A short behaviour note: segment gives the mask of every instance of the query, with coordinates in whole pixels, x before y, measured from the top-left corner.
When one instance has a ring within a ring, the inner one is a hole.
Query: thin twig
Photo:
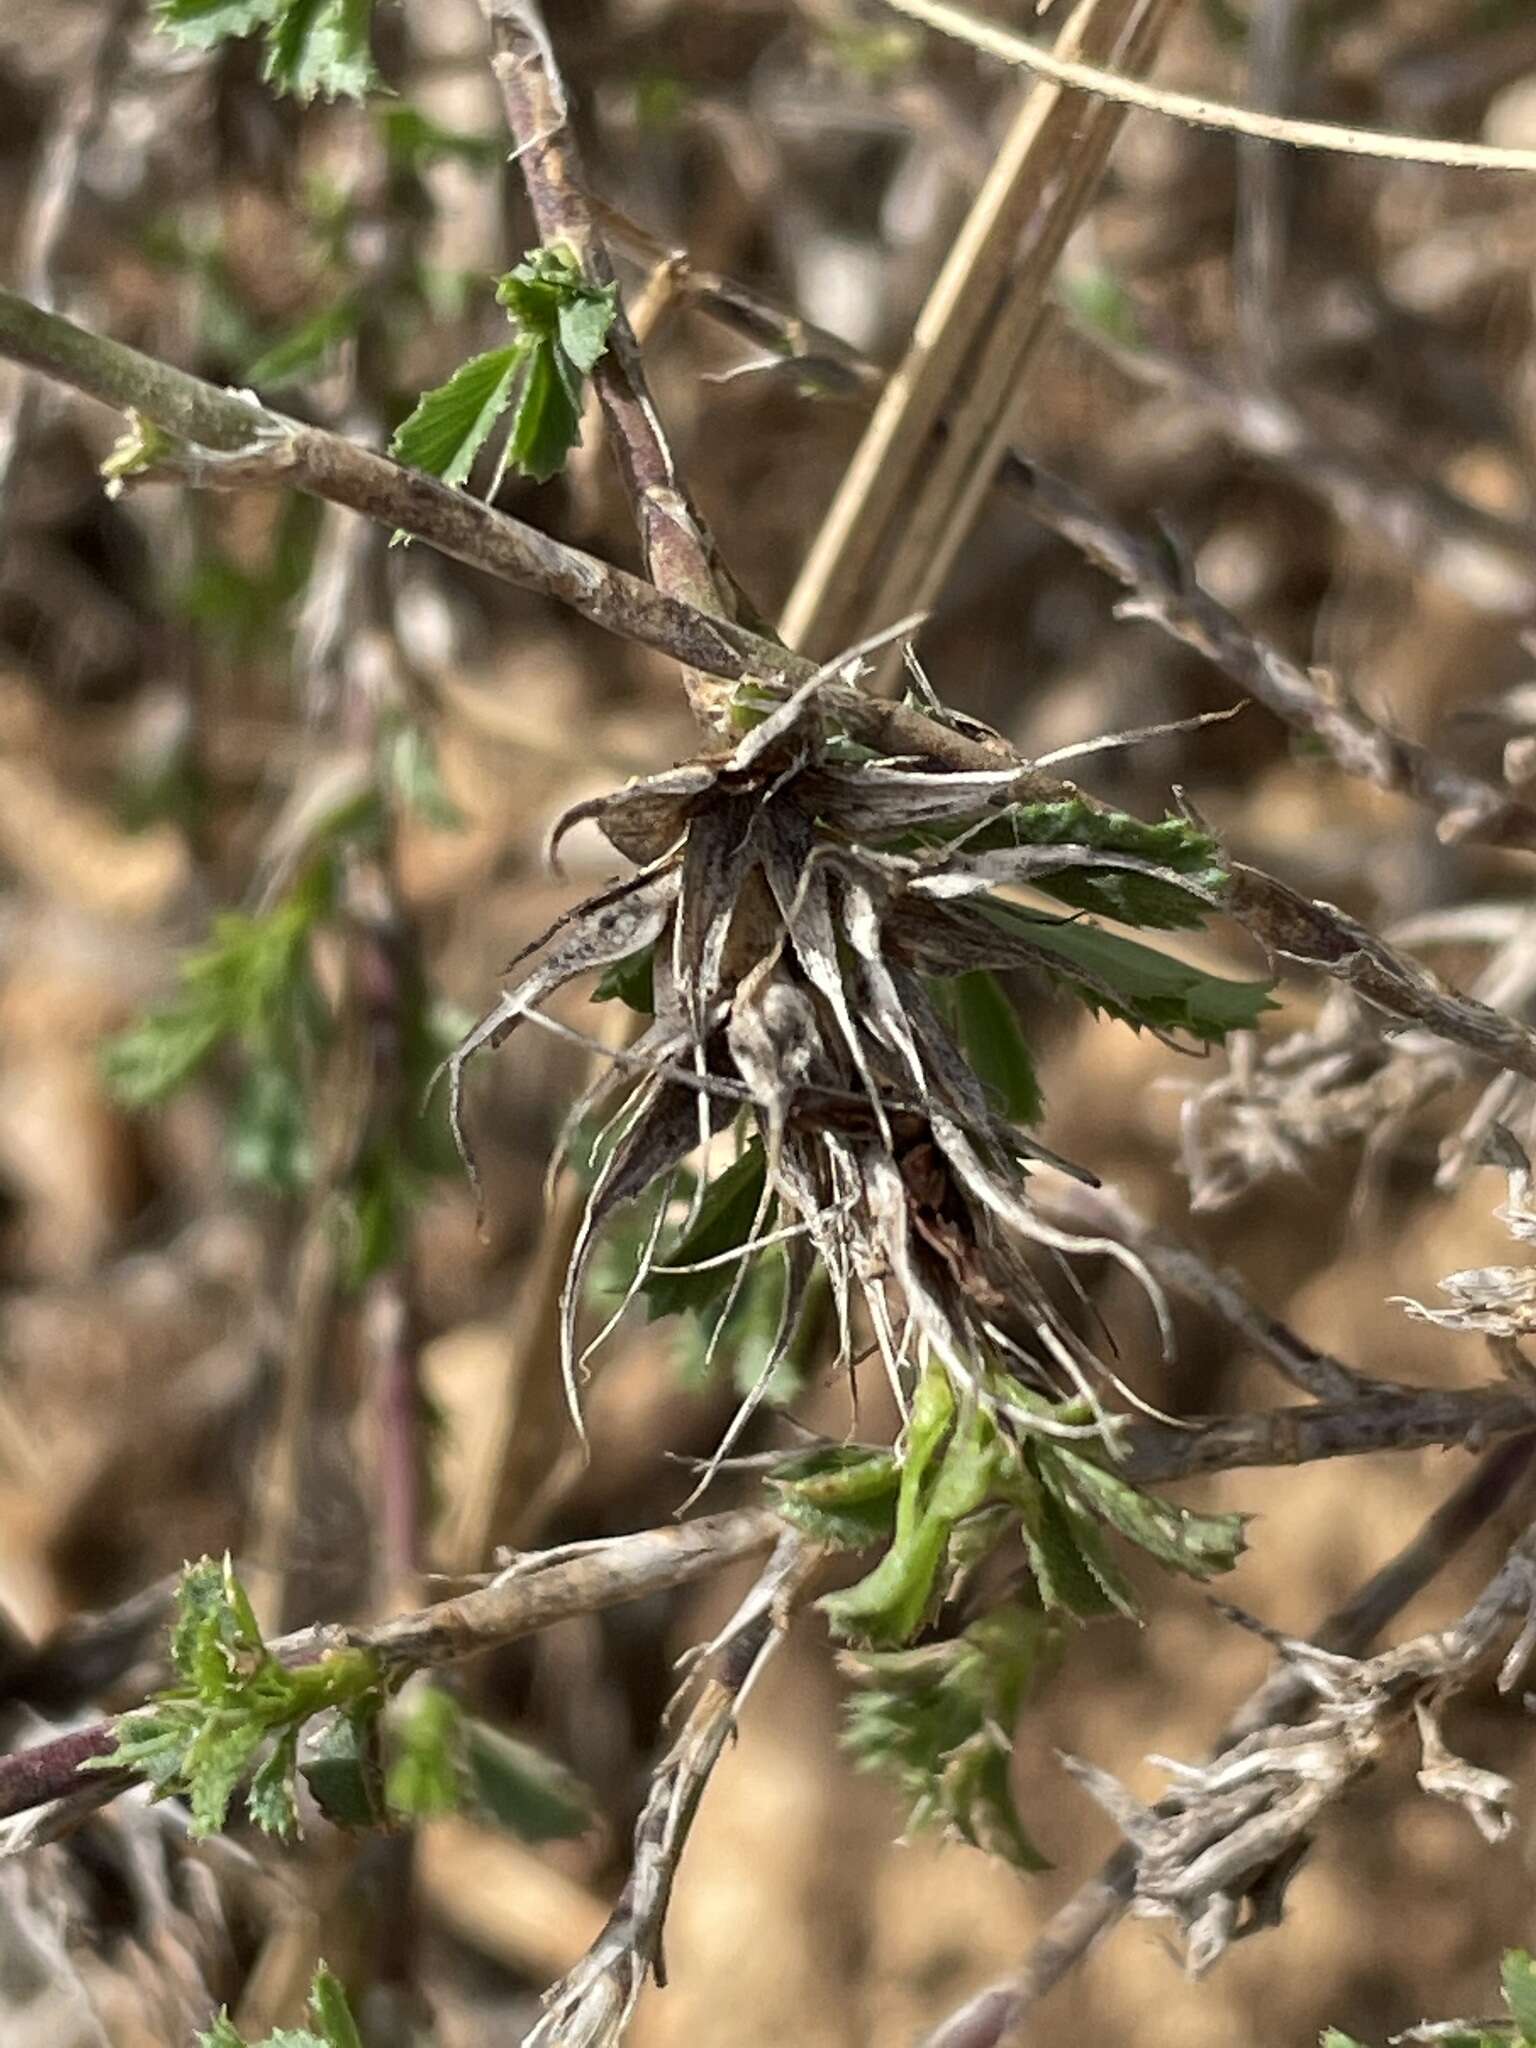
[[[639,534],[646,568],[657,588],[711,615],[735,616],[734,588],[721,566],[717,550],[680,477],[646,381],[639,347],[623,305],[618,303],[608,337],[608,348],[593,370],[594,387]],[[569,102],[538,0],[482,0],[495,50],[492,63],[517,149],[514,153],[544,242],[569,245],[585,272],[599,284],[612,283],[612,266],[585,193],[585,181],[570,119]],[[685,676],[691,704],[707,731],[721,724],[720,692],[692,669]]]
[[[36,305],[52,310],[58,299],[57,267],[59,255],[79,200],[82,169],[110,103],[109,87],[116,71],[127,23],[135,9],[135,0],[110,0],[96,42],[79,77],[64,94],[55,122],[45,141],[19,232],[16,273],[26,294]],[[13,497],[26,446],[41,415],[44,392],[34,377],[24,377],[8,416],[0,420],[0,533],[7,533]]]
[[[275,1656],[287,1663],[311,1662],[333,1651],[359,1647],[373,1651],[388,1669],[401,1672],[463,1660],[565,1620],[692,1583],[734,1562],[770,1549],[784,1526],[768,1509],[742,1509],[639,1533],[583,1549],[580,1556],[501,1574],[488,1585],[425,1608],[355,1629],[321,1624],[280,1638],[268,1645]],[[0,1819],[101,1783],[96,1773],[80,1774],[86,1761],[110,1754],[116,1743],[116,1722],[105,1721],[0,1759]],[[122,1790],[133,1780],[125,1773],[115,1789]]]
[[[941,0],[885,0],[891,8],[960,42],[1077,90],[1093,94],[1129,108],[1160,114],[1186,124],[1292,147],[1395,162],[1487,171],[1536,172],[1536,151],[1406,136],[1274,116],[1156,87],[1043,50],[999,24],[984,20]]]

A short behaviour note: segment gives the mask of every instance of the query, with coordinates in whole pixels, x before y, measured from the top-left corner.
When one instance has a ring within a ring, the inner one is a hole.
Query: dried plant
[[[665,1923],[692,1821],[758,1677],[814,1605],[848,1682],[847,1749],[897,1791],[906,1819],[1034,1873],[1047,1857],[1016,1800],[1013,1730],[1067,1658],[1074,1624],[1139,1614],[1134,1579],[1158,1568],[1203,1584],[1234,1567],[1247,1518],[1171,1502],[1156,1488],[1191,1475],[1428,1445],[1485,1447],[1480,1472],[1313,1642],[1218,1608],[1272,1645],[1277,1669],[1204,1764],[1167,1764],[1173,1789],[1149,1807],[1092,1762],[1064,1760],[1127,1846],[1052,1926],[1030,1964],[941,2023],[935,2048],[993,2048],[1121,1912],[1173,1921],[1193,1975],[1282,1916],[1288,1883],[1344,1793],[1413,1737],[1419,1788],[1461,1807],[1490,1842],[1513,1827],[1511,1783],[1445,1746],[1444,1707],[1490,1674],[1510,1692],[1536,1649],[1536,1541],[1527,1527],[1462,1620],[1370,1655],[1370,1641],[1474,1532],[1525,1492],[1536,1431],[1534,1266],[1456,1272],[1417,1320],[1487,1339],[1488,1377],[1454,1389],[1381,1380],[1306,1342],[1196,1251],[1049,1144],[1036,1053],[1072,1004],[1216,1067],[1187,1093],[1184,1158],[1193,1210],[1213,1210],[1348,1146],[1379,1151],[1434,1100],[1477,1081],[1442,1147],[1441,1185],[1501,1163],[1511,1237],[1536,1239],[1525,1129],[1536,1069],[1530,917],[1470,907],[1377,932],[1235,856],[1188,799],[1153,821],[1082,793],[1059,767],[1201,725],[1199,717],[1092,733],[1036,761],[935,693],[892,599],[937,590],[992,480],[1128,593],[1123,609],[1197,652],[1351,776],[1429,807],[1441,840],[1530,852],[1536,820],[1518,790],[1442,760],[1237,620],[1164,534],[1134,532],[1006,445],[1056,259],[1097,186],[1119,115],[1075,119],[1073,92],[1259,140],[1465,169],[1531,171],[1530,151],[1343,130],[1162,91],[1077,52],[1146,57],[1171,7],[1084,8],[1049,51],[934,0],[893,0],[899,13],[1053,81],[1048,115],[1025,102],[896,378],[753,288],[698,270],[596,198],[577,149],[559,45],[536,0],[482,0],[485,50],[538,240],[495,284],[512,332],[401,405],[395,328],[429,332],[450,297],[419,256],[440,163],[483,179],[499,149],[397,102],[362,137],[345,195],[313,200],[316,243],[340,275],[333,299],[289,333],[245,337],[249,384],[308,387],[302,420],[91,332],[53,310],[52,259],[122,26],[115,12],[55,152],[63,183],[32,225],[32,295],[0,292],[0,354],[127,416],[101,475],[115,499],[167,481],[206,491],[290,491],[325,508],[294,666],[303,679],[309,757],[259,856],[256,898],[178,955],[169,996],[105,1043],[101,1068],[120,1105],[142,1112],[228,1071],[227,1174],[277,1203],[281,1384],[249,1485],[250,1562],[202,1558],[181,1576],[166,1667],[114,1695],[164,1597],[101,1625],[111,1679],[63,1686],[71,1712],[102,1696],[121,1709],[0,1757],[0,1852],[64,1845],[134,1784],[207,1837],[239,1821],[288,1842],[314,1822],[407,1844],[392,1883],[408,1899],[412,1829],[451,1814],[491,1816],[528,1844],[582,1832],[591,1808],[573,1775],[466,1708],[439,1668],[749,1562],[757,1576],[690,1666],[633,1824],[628,1876],[597,1939],[549,1990],[526,2041],[614,2048],[664,1964]],[[728,1363],[738,1398],[689,1495],[745,1483],[751,1503],[644,1532],[506,1555],[457,1595],[426,1597],[433,1442],[422,1394],[418,1227],[452,1134],[485,1217],[465,1075],[530,1025],[593,1055],[550,1167],[582,1188],[529,1309],[579,1436],[595,1361],[633,1306],[690,1319],[701,1374]],[[588,825],[625,866],[516,952],[501,996],[465,1031],[430,993],[402,866],[411,831],[461,823],[437,762],[435,683],[410,655],[385,571],[387,536],[428,546],[677,664],[697,751],[565,809],[547,851]],[[783,643],[740,589],[680,470],[650,388],[644,329],[671,295],[772,354],[803,391],[876,401],[876,415],[788,612],[820,656],[833,620],[853,643],[823,662]],[[382,83],[372,0],[157,0],[156,26],[194,54],[252,41],[266,85],[303,102],[369,98]],[[365,1620],[288,1627],[318,1605],[294,1569],[297,1534],[325,1498],[324,1364],[359,1323],[381,1456],[368,1484]],[[1299,1406],[1217,1416],[1164,1413],[1097,1317],[1088,1282],[1104,1261],[1135,1283],[1138,1351],[1173,1357],[1174,1299],[1193,1302],[1304,1396]],[[496,508],[509,478],[542,484],[585,463],[584,426],[602,423],[644,568],[632,575]],[[848,1385],[847,1436],[753,1432],[810,1374]],[[341,1982],[321,1967],[304,2028],[269,2033],[270,2048],[360,2048]],[[1523,2040],[1534,2024],[1528,1957],[1506,1961],[1508,2017],[1403,2037]],[[1287,966],[1335,984],[1313,1022],[1282,1037],[1264,1029]],[[1268,971],[1241,979],[1185,957],[1215,919],[1244,933]],[[566,987],[588,976],[633,1022],[602,1037],[570,1023]],[[1471,939],[1488,959],[1467,995],[1428,970],[1418,952]],[[34,380],[0,468],[0,515],[36,439]],[[872,1363],[894,1422],[886,1441],[861,1441],[860,1373]],[[282,530],[265,581],[247,576],[248,621],[288,592]],[[72,1667],[67,1644],[22,1660],[19,1701]],[[253,2022],[221,2012],[204,2048],[243,2048]],[[614,247],[655,266],[643,294],[620,289]],[[173,261],[208,284],[218,265],[179,242]],[[1011,273],[1009,247],[1037,201],[1036,240]],[[447,1113],[416,1114],[437,1070]]]

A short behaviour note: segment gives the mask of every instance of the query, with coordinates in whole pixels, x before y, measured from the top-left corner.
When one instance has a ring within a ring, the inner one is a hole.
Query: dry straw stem
[[[1049,285],[1061,248],[1092,194],[1124,115],[1102,106],[1088,109],[1056,86],[1038,82],[1027,92],[920,314],[904,360],[890,378],[799,575],[780,622],[789,643],[822,659],[891,619],[925,606],[939,589],[996,462],[986,453],[1007,431],[1048,305]],[[1079,0],[1057,38],[1057,54],[1140,59],[1151,53],[1178,0]],[[942,450],[931,445],[941,417],[948,427]],[[972,482],[978,460],[985,462],[981,486]]]
[[[1491,1451],[1430,1517],[1410,1542],[1314,1631],[1313,1640],[1323,1649],[1357,1656],[1518,1495],[1528,1491],[1536,1438],[1527,1433]],[[1097,1872],[1050,1918],[1018,1973],[977,1993],[927,2036],[922,2048],[1021,2048],[1034,2036],[1028,2025],[1036,2007],[1126,1914],[1134,1898],[1138,1853],[1129,1844],[1118,1847]],[[1298,1665],[1284,1661],[1239,1707],[1212,1748],[1217,1757],[1252,1733],[1295,1721],[1316,1697],[1313,1686]]]
[[[1007,28],[939,0],[884,0],[890,8],[953,39],[1070,88],[1109,100],[1126,108],[1160,114],[1189,125],[1297,148],[1389,161],[1459,169],[1536,173],[1536,151],[1398,135],[1271,115],[1161,88],[1040,48]]]

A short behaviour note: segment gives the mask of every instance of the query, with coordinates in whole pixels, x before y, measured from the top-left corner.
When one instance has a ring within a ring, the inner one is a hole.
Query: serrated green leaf
[[[310,1992],[310,2006],[326,2048],[362,2048],[362,2042],[341,1982],[322,1961],[317,1968]]]
[[[1024,1703],[1056,1665],[1060,1651],[1060,1630],[1035,1607],[1014,1602],[982,1618],[958,1638],[914,1650],[847,1656],[841,1660],[865,1688],[849,1702],[844,1738],[859,1768],[892,1775],[910,1804],[909,1827],[935,1826],[1030,1871],[1050,1867],[1024,1829],[1011,1793],[1009,1733]]]
[[[400,461],[458,486],[465,482],[479,452],[511,402],[514,383],[529,351],[523,343],[514,343],[473,358],[459,367],[446,383],[424,393],[392,439],[390,452]]]
[[[377,1705],[372,1705],[349,1712],[339,1712],[329,1719],[300,1770],[324,1817],[334,1825],[353,1830],[374,1827],[387,1820],[382,1767],[379,1754]]]
[[[520,473],[537,482],[545,482],[559,472],[580,437],[581,411],[581,380],[568,367],[559,347],[542,341],[530,349],[507,446],[507,457]]]
[[[981,905],[985,914],[1057,961],[1063,978],[1089,1006],[1135,1026],[1150,1025],[1164,1031],[1181,1031],[1204,1043],[1221,1042],[1231,1031],[1253,1028],[1265,1011],[1273,1007],[1269,982],[1238,982],[1200,969],[1087,922],[1049,919],[994,898]],[[1074,967],[1084,979],[1074,980]]]
[[[225,2007],[217,2015],[211,2028],[198,2031],[197,2040],[200,2048],[248,2048],[243,2038],[237,2031]]]
[[[704,1196],[693,1225],[652,1269],[641,1290],[653,1318],[692,1310],[703,1315],[720,1303],[731,1287],[735,1267],[727,1262],[698,1273],[673,1270],[725,1255],[744,1243],[750,1235],[764,1189],[765,1159],[761,1143],[754,1140],[736,1161],[716,1176]]]
[[[245,1715],[216,1714],[203,1721],[185,1749],[180,1772],[191,1808],[190,1832],[194,1836],[212,1835],[223,1829],[233,1795],[260,1752],[267,1732],[262,1724]]]
[[[1512,1949],[1504,1955],[1501,1966],[1501,1985],[1504,1998],[1513,2019],[1523,2035],[1536,2038],[1536,1961],[1525,1949]]]
[[[1124,813],[1102,811],[1079,798],[1059,802],[1019,806],[1010,817],[1020,844],[1082,846],[1139,857],[1188,877],[1193,889],[1209,894],[1219,891],[1227,877],[1215,840],[1183,819],[1171,816],[1152,824]],[[1126,870],[1085,868],[1054,876],[1040,875],[1037,886],[1076,908],[1099,913],[1136,927],[1172,930],[1197,928],[1210,912],[1208,903],[1160,878]]]
[[[247,1809],[253,1822],[267,1834],[277,1839],[288,1840],[298,1834],[299,1820],[295,1789],[297,1766],[297,1728],[290,1728],[282,1733],[252,1777],[247,1794]]]
[[[572,1771],[543,1752],[477,1719],[465,1724],[465,1746],[472,1802],[481,1814],[530,1844],[578,1838],[592,1828],[594,1812],[591,1794]]]
[[[276,386],[299,381],[315,370],[336,347],[356,334],[363,312],[360,298],[349,293],[308,318],[290,332],[269,344],[245,369],[244,376],[254,386]]]
[[[127,1108],[145,1108],[180,1090],[207,1061],[226,1033],[218,1015],[171,1005],[151,1013],[105,1042],[100,1059],[103,1077],[115,1099]]]
[[[769,1478],[778,1512],[815,1542],[839,1549],[862,1549],[892,1534],[901,1470],[892,1452],[852,1446],[832,1446],[785,1460]]]
[[[596,289],[586,285],[561,297],[557,315],[557,329],[561,348],[582,377],[588,376],[606,351],[608,338],[616,312],[616,296],[612,288]]]
[[[1324,2030],[1320,2037],[1320,2048],[1366,2048],[1364,2044],[1336,2029],[1331,2027]]]
[[[1022,1125],[1039,1121],[1044,1105],[1030,1050],[1015,1010],[994,975],[983,969],[956,977],[947,984],[962,1049],[971,1068],[986,1087],[1002,1115]]]
[[[263,76],[276,88],[306,102],[314,98],[365,97],[379,82],[372,62],[370,38],[373,0],[279,0],[280,11],[267,32],[267,53]]]
[[[1233,1513],[1201,1514],[1142,1491],[1099,1464],[1063,1446],[1042,1446],[1037,1454],[1042,1470],[1053,1466],[1085,1507],[1159,1562],[1202,1581],[1232,1570],[1245,1545],[1243,1515]]]
[[[1118,1615],[1133,1617],[1137,1611],[1133,1595],[1108,1554],[1101,1533],[1089,1518],[1052,1488],[1032,1458],[1014,1480],[1012,1495],[1020,1510],[1021,1534],[1032,1575],[1044,1606],[1049,1610],[1070,1613],[1084,1622]]]

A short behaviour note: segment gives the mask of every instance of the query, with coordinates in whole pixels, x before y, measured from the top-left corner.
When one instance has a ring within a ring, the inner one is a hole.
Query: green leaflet
[[[994,898],[981,904],[983,913],[1061,964],[1061,976],[1090,1007],[1138,1027],[1149,1026],[1165,1032],[1181,1031],[1203,1043],[1220,1043],[1231,1031],[1253,1028],[1271,1003],[1269,982],[1240,982],[1210,973],[1084,921],[1054,920]]]
[[[1018,1530],[1043,1607],[1084,1620],[1137,1613],[1134,1597],[1108,1545],[1111,1529],[1167,1566],[1203,1580],[1231,1568],[1243,1545],[1241,1515],[1199,1515],[1142,1492],[1086,1456],[1038,1434],[1016,1443],[977,1407],[958,1405],[946,1373],[931,1363],[919,1385],[910,1421],[895,1456],[849,1447],[781,1465],[773,1480],[785,1516],[819,1540],[852,1548],[889,1536],[885,1553],[865,1579],[819,1603],[839,1636],[879,1648],[894,1648],[910,1640],[930,1617],[947,1584],[1005,1536],[1009,1521]]]
[[[363,97],[379,83],[372,61],[370,43],[373,0],[155,0],[157,24],[181,43],[206,50],[225,40],[262,32],[265,51],[264,76],[276,89],[308,102],[312,98]]]
[[[530,1844],[574,1838],[586,1833],[593,1823],[593,1795],[569,1769],[540,1750],[477,1719],[465,1723],[464,1740],[469,1802],[473,1810]]]
[[[901,1473],[892,1543],[872,1572],[851,1588],[825,1597],[818,1603],[839,1636],[876,1647],[896,1647],[912,1639],[937,1602],[939,1575],[956,1521],[982,1507],[993,1484],[996,1432],[975,1408],[957,1416],[955,1396],[946,1371],[931,1363],[918,1386],[900,1453]]]
[[[615,963],[605,970],[590,999],[596,1002],[620,1000],[640,1015],[654,1015],[654,949],[653,945]]]
[[[692,1310],[704,1316],[729,1293],[737,1269],[732,1262],[711,1266],[701,1272],[668,1271],[724,1256],[745,1242],[750,1236],[764,1188],[765,1160],[761,1142],[754,1141],[733,1164],[716,1176],[704,1196],[693,1227],[658,1259],[641,1288],[653,1318]]]
[[[1524,1948],[1506,1952],[1501,1965],[1501,1987],[1505,2002],[1517,2027],[1523,2036],[1536,2038],[1536,1961]]]
[[[349,292],[270,344],[245,368],[245,375],[252,385],[278,386],[300,381],[319,368],[337,347],[356,333],[362,316],[362,301]]]
[[[591,283],[570,250],[559,245],[532,250],[518,267],[498,281],[497,296],[517,332],[514,342],[464,363],[445,384],[424,393],[393,439],[390,451],[399,459],[457,486],[466,482],[475,459],[510,406],[514,408],[511,426],[487,494],[493,496],[507,463],[539,483],[558,473],[579,438],[585,380],[603,354],[617,308],[616,288]]]
[[[999,836],[996,844],[1075,845],[1141,857],[1188,877],[1193,888],[1208,893],[1218,891],[1227,877],[1213,838],[1177,816],[1152,824],[1125,813],[1105,813],[1079,799],[1060,802],[1019,806],[1007,815],[1018,835],[1013,841]],[[1076,908],[1096,912],[1133,926],[1168,930],[1197,928],[1208,914],[1208,904],[1157,877],[1108,868],[1097,872],[1088,868],[1041,879],[1038,886]],[[988,833],[969,843],[979,851],[988,845]]]
[[[847,1707],[843,1740],[860,1769],[889,1774],[910,1805],[908,1828],[935,1827],[1033,1872],[1049,1867],[1020,1820],[1009,1785],[1010,1733],[1023,1707],[1060,1661],[1061,1629],[1033,1605],[1015,1601],[993,1611],[953,1639],[914,1650],[846,1655],[840,1661],[861,1686]]]
[[[1094,1460],[1066,1447],[1040,1445],[1036,1451],[1040,1466],[1055,1470],[1078,1501],[1146,1553],[1171,1568],[1202,1581],[1232,1570],[1245,1546],[1245,1517],[1235,1513],[1203,1514],[1179,1506],[1137,1488]]]
[[[233,2025],[226,2010],[219,2014],[210,2030],[198,2033],[199,2048],[364,2048],[340,1980],[321,1962],[318,1966],[309,1993],[309,2012],[315,2026],[296,2029],[278,2028],[258,2043],[248,2043]]]
[[[784,1460],[769,1480],[781,1515],[815,1541],[838,1549],[862,1549],[891,1535],[901,1474],[894,1452],[854,1446],[831,1446]]]
[[[391,442],[391,453],[399,460],[457,486],[466,482],[475,459],[511,401],[512,387],[524,360],[524,350],[516,342],[474,357],[459,367],[445,384],[424,393]]]
[[[1015,1009],[992,972],[977,969],[942,984],[966,1059],[1004,1116],[1023,1125],[1035,1124],[1043,1114],[1044,1104],[1032,1057]]]

